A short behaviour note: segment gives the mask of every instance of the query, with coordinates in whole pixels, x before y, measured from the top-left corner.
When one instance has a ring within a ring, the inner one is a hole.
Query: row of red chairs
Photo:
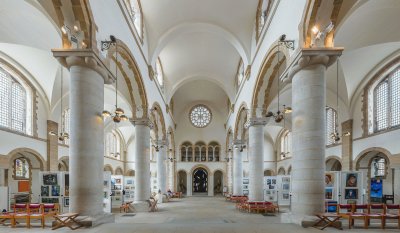
[[[232,196],[228,196],[227,195],[226,200],[233,202],[238,202],[247,201],[248,199],[248,197],[247,196],[239,195],[230,195]]]
[[[392,219],[397,220],[398,227],[400,230],[400,205],[380,204],[331,204],[328,206],[337,206],[336,210],[336,214],[337,214],[343,218],[348,219],[349,230],[354,224],[355,220],[362,220],[364,223],[364,228],[368,228],[370,224],[371,219],[375,219],[380,220],[381,228],[384,229],[386,225],[386,219]]]
[[[45,226],[45,219],[51,217],[59,213],[59,204],[55,203],[55,204],[26,203],[27,204],[16,204],[12,205],[12,212],[4,212],[0,214],[0,223],[3,224],[8,220],[10,221],[12,227],[15,227],[18,220],[25,220],[27,228],[31,228],[31,220],[39,220],[43,229]]]
[[[240,211],[244,211],[249,213],[253,212],[260,213],[274,213],[279,212],[279,206],[274,204],[271,202],[266,202],[262,201],[254,202],[244,201],[242,202],[237,202],[236,204],[236,208]]]

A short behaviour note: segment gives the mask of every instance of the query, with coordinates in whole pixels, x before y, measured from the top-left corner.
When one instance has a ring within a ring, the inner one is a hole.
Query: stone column
[[[352,156],[353,152],[353,138],[352,136],[353,120],[351,119],[344,122],[342,122],[342,138],[341,136],[342,142],[342,171],[349,171],[353,170],[353,160]],[[348,134],[345,133],[350,133]]]
[[[47,163],[46,170],[51,171],[58,171],[58,123],[50,120],[47,120],[47,133],[48,137],[47,142]],[[55,136],[50,135],[50,131],[51,132],[56,135],[53,135]]]
[[[248,121],[249,135],[249,196],[249,201],[264,201],[263,188],[263,175],[264,163],[263,158],[264,150],[263,146],[264,140],[264,126],[268,120],[265,118],[253,118]]]
[[[6,186],[5,177],[5,173],[6,169],[2,168],[0,168],[0,186]]]
[[[233,195],[243,195],[243,167],[242,154],[240,150],[241,143],[235,143],[233,157]]]
[[[228,193],[232,194],[233,192],[233,176],[232,172],[233,174],[232,168],[233,170],[233,162],[232,149],[228,149],[228,153],[227,160],[228,158],[227,165],[227,176],[228,186],[227,184],[228,189]]]
[[[146,200],[148,200],[150,196],[150,159],[150,132],[151,124],[148,119],[140,119],[132,121],[135,127],[136,146],[135,144],[135,198],[134,196],[135,209],[141,211],[148,211],[148,208],[146,208]]]
[[[164,141],[160,141],[157,143],[158,149],[156,152],[157,154],[157,178],[158,190],[162,190],[161,191],[162,194],[166,193],[167,189],[166,183],[167,179],[166,172],[166,145]]]
[[[192,196],[193,191],[193,187],[191,186],[193,186],[192,177],[192,173],[188,172],[187,175],[187,196]]]
[[[302,49],[294,61],[288,77],[293,77],[292,82],[292,105],[293,106],[292,119],[293,142],[292,147],[293,152],[292,165],[292,209],[291,222],[304,225],[308,224],[309,216],[314,216],[315,213],[320,213],[324,211],[324,183],[325,161],[325,131],[326,120],[325,113],[326,99],[325,95],[326,89],[326,80],[325,73],[328,66],[333,63],[340,54],[342,50],[334,49]]]
[[[214,174],[210,174],[212,173],[208,174],[208,196],[214,196]]]
[[[70,98],[71,120],[69,153],[70,195],[70,202],[69,211],[77,213],[83,216],[90,216],[84,221],[93,226],[105,222],[115,221],[112,215],[106,215],[103,211],[103,178],[104,156],[104,126],[102,114],[104,107],[104,83],[110,83],[112,75],[93,51],[87,49],[83,50],[53,50],[53,55],[65,66],[70,70]]]

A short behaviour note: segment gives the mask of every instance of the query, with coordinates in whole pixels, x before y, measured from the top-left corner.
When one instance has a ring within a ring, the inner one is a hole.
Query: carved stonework
[[[102,60],[93,50],[89,49],[52,49],[53,55],[64,67],[69,69],[73,66],[83,66],[92,69],[102,76],[105,84],[109,84],[113,82],[115,78],[108,68],[107,68]]]
[[[266,125],[268,120],[269,119],[265,117],[261,117],[259,118],[252,118],[248,119],[246,123],[245,124],[245,128],[247,128],[247,129],[251,127],[251,126],[260,125]]]
[[[295,57],[290,65],[289,71],[287,75],[282,77],[282,82],[290,82],[295,74],[299,71],[309,66],[316,65],[323,65],[328,67],[335,62],[338,57],[342,55],[343,48],[303,48]]]
[[[152,121],[148,118],[137,118],[139,119],[130,120],[130,121],[134,126],[139,125],[143,125],[148,126],[151,130],[154,126],[154,125]]]

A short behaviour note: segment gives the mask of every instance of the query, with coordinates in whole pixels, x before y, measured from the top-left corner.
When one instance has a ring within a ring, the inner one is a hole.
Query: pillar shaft
[[[263,181],[263,161],[264,147],[263,149],[264,133],[263,129],[265,122],[266,124],[266,119],[256,119],[250,120],[249,133],[249,201],[264,201]]]
[[[344,122],[342,122],[342,133],[349,133],[349,135],[340,137],[342,138],[342,171],[349,171],[353,170],[353,161],[352,157],[353,151],[353,136],[352,138],[353,132],[352,133],[353,120],[351,119]]]
[[[139,122],[135,122],[135,133],[136,137],[135,156],[135,195],[134,202],[143,202],[150,198],[150,194],[150,153],[149,155],[150,149],[150,129],[147,123]]]
[[[101,115],[104,105],[104,79],[93,69],[75,64],[70,67],[70,107],[71,111],[70,154],[70,212],[80,213],[80,215],[95,216],[103,213],[103,198],[102,194],[103,190],[103,172],[104,160],[103,156],[104,152],[104,131],[103,120]]]
[[[58,123],[50,120],[47,120],[47,133],[48,137],[47,144],[47,163],[46,170],[51,171],[58,171]],[[50,132],[51,132],[57,135],[51,137]]]
[[[240,148],[234,148],[233,161],[233,195],[243,195],[243,170],[242,153],[240,152]]]
[[[164,145],[160,147],[158,152],[157,153],[157,179],[158,189],[161,190],[161,193],[166,193],[167,189],[166,180],[167,182],[166,169],[166,146]]]
[[[227,176],[228,186],[227,184],[228,189],[228,193],[232,193],[233,191],[233,162],[232,151],[228,151],[228,156],[227,156],[229,160],[227,163]]]

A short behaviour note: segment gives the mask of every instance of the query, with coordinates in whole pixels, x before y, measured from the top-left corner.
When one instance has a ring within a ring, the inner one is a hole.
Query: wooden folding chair
[[[397,220],[399,230],[400,228],[400,205],[388,204],[386,204],[386,208],[384,218],[384,224],[383,228],[387,227],[386,226],[386,220],[389,219],[393,219]]]
[[[368,225],[369,227],[371,219],[379,219],[381,223],[381,227],[383,230],[384,226],[385,218],[384,220],[385,214],[385,209],[384,204],[370,204],[368,210],[367,219]],[[381,210],[378,212],[376,211]]]
[[[40,220],[41,224],[41,226],[43,229],[45,225],[44,222],[44,218],[43,207],[41,204],[37,203],[38,204],[30,203],[28,207],[29,207],[28,210],[29,215],[28,228],[32,227],[31,226],[31,220]]]
[[[25,221],[27,228],[29,228],[29,221],[28,204],[24,203],[25,204],[14,204],[13,207],[14,211],[14,215],[15,223],[19,223],[18,220],[21,219]]]
[[[357,204],[353,206],[353,210],[351,214],[350,215],[349,221],[350,225],[349,228],[354,225],[355,220],[363,220],[364,222],[364,227],[365,229],[368,228],[368,223],[367,219],[368,211],[368,205],[366,204]]]

